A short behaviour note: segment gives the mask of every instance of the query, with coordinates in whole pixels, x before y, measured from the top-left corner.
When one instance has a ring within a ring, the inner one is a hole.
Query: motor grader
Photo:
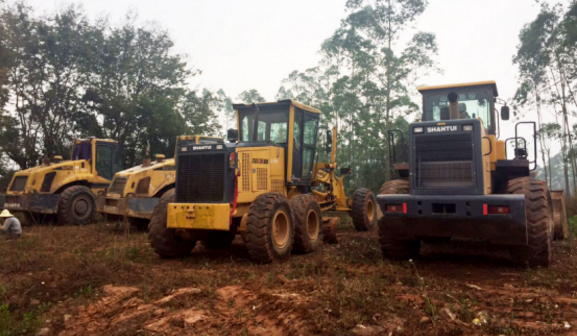
[[[564,207],[559,192],[550,192],[546,182],[534,178],[532,173],[536,168],[536,123],[524,120],[515,125],[515,136],[507,139],[499,139],[499,119],[494,105],[499,101],[497,87],[494,81],[424,87],[418,88],[423,97],[422,121],[410,123],[407,145],[398,139],[392,142],[408,149],[408,162],[395,164],[401,179],[389,181],[383,185],[376,199],[384,216],[379,221],[379,237],[383,257],[401,259],[415,258],[419,253],[421,240],[447,240],[454,238],[481,240],[494,244],[509,246],[511,259],[534,266],[548,266],[552,258],[551,243],[554,237],[563,238],[568,233],[566,214],[560,210]],[[532,127],[532,136],[529,142],[519,135],[519,126]],[[501,120],[509,120],[509,108],[504,104],[501,109]],[[506,147],[514,147],[513,155],[508,155]],[[532,142],[532,156],[528,146]],[[394,131],[388,137],[393,138]]]
[[[103,194],[115,173],[122,169],[122,162],[120,146],[114,140],[89,138],[91,139],[74,141],[70,160],[63,161],[61,156],[54,156],[53,160],[43,159],[42,165],[15,173],[10,183],[6,194],[1,198],[5,201],[1,207],[17,213],[24,213],[27,223],[42,223],[54,220],[57,224],[72,225],[79,225],[91,223],[95,212],[95,195]]]
[[[97,198],[97,211],[111,220],[126,220],[135,227],[146,228],[150,220],[154,208],[163,194],[174,188],[176,176],[175,159],[167,159],[161,153],[155,156],[156,160],[151,162],[150,157],[147,151],[142,164],[116,173],[112,182],[105,195]],[[221,144],[225,141],[221,138],[198,135],[178,136],[177,141],[192,141],[196,144]]]
[[[228,247],[237,233],[241,235],[253,260],[260,262],[270,262],[287,258],[291,252],[312,253],[321,243],[323,231],[323,221],[335,221],[322,216],[330,211],[341,212],[350,214],[357,229],[367,230],[376,225],[376,200],[369,189],[359,189],[352,198],[346,197],[342,180],[351,169],[341,169],[341,176],[336,176],[336,132],[327,130],[327,151],[331,151],[331,163],[319,163],[316,152],[318,139],[320,110],[289,100],[254,105],[236,104],[238,131],[229,131],[229,139],[233,142],[222,144],[198,144],[188,141],[179,141],[176,156],[176,185],[174,194],[165,195],[155,207],[149,227],[149,236],[152,248],[160,257],[173,258],[188,256],[199,240],[206,248]]]

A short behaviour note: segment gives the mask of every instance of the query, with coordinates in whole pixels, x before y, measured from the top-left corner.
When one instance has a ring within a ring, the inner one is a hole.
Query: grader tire
[[[521,177],[509,181],[507,189],[507,194],[525,195],[525,209],[528,239],[528,246],[511,247],[511,257],[514,261],[526,263],[530,266],[541,266],[548,267],[552,259],[553,220],[547,186],[545,182],[529,177]]]
[[[375,228],[377,220],[377,205],[375,197],[371,190],[365,188],[361,188],[356,191],[353,196],[353,203],[351,211],[351,215],[355,229],[358,231],[369,231]]]
[[[403,224],[401,219],[392,219],[383,217],[379,220],[378,225],[379,241],[383,257],[388,259],[399,260],[405,260],[418,257],[420,250],[420,240],[417,239],[409,240],[397,238],[402,235]],[[378,195],[397,194],[409,194],[409,182],[405,180],[392,180],[383,184]]]
[[[293,245],[294,237],[294,229],[290,205],[286,197],[279,193],[267,193],[259,196],[252,202],[249,208],[247,216],[247,229],[246,238],[248,251],[252,259],[258,262],[267,263],[284,260],[289,257]]]
[[[88,187],[82,186],[71,186],[63,191],[60,196],[57,213],[58,217],[58,224],[63,225],[85,225],[93,222],[96,207],[94,195]]]
[[[168,204],[174,201],[174,192],[170,193],[171,194],[165,193],[153,210],[153,214],[148,227],[149,232],[148,235],[152,249],[162,258],[172,259],[185,257],[189,255],[196,245],[196,241],[186,240],[176,235],[176,233],[174,229],[167,228],[167,212]]]
[[[567,215],[565,203],[564,192],[562,191],[551,191],[551,195],[553,208],[554,226],[554,240],[564,240],[569,238],[569,231]]]
[[[323,221],[319,204],[317,202],[313,195],[297,195],[290,200],[290,204],[293,216],[294,225],[295,231],[293,248],[295,252],[303,253],[307,254],[312,252],[317,249],[321,242],[323,233],[322,228]]]

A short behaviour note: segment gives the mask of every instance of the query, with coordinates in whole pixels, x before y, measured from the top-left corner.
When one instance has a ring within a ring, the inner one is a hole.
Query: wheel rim
[[[279,210],[275,215],[273,219],[272,232],[273,243],[279,248],[284,248],[288,243],[290,235],[290,226],[288,216],[285,211]]]
[[[367,215],[368,220],[371,222],[373,221],[375,213],[374,209],[374,205],[373,200],[369,198],[367,201],[366,209]]]
[[[74,213],[77,218],[83,219],[89,216],[91,212],[92,208],[92,204],[89,198],[84,196],[82,196],[75,199],[72,206],[72,209]]]
[[[307,231],[308,236],[311,241],[316,241],[318,237],[319,233],[319,219],[317,214],[314,210],[310,210],[307,215],[306,221]]]

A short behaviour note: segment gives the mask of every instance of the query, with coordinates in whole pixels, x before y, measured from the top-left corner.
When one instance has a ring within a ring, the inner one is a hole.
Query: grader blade
[[[563,240],[568,238],[569,236],[568,220],[567,219],[565,203],[564,190],[558,190],[556,191],[550,191],[553,205],[554,232],[554,238],[557,240]]]
[[[326,217],[328,218],[323,218],[323,239],[324,243],[329,244],[338,244],[336,233],[337,226],[340,221],[340,217]]]

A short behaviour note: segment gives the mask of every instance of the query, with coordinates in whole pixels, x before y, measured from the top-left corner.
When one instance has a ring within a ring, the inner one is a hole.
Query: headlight
[[[414,129],[413,127],[413,132],[416,133],[423,133],[424,130],[423,127],[415,127]]]
[[[463,131],[473,131],[473,125],[464,125],[463,127]]]

